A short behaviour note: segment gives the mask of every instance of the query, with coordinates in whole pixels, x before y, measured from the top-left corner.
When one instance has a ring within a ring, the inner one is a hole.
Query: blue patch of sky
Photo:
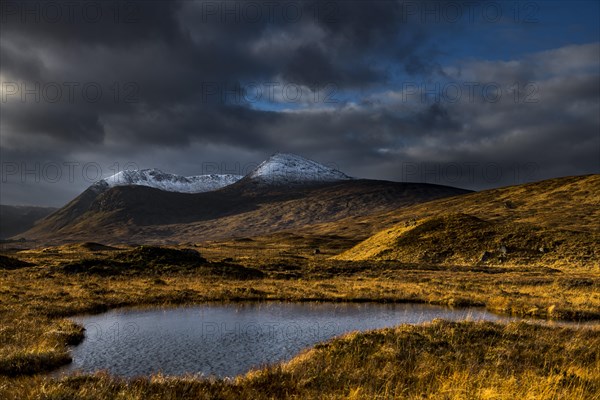
[[[473,3],[460,9],[460,19],[456,13],[456,2],[449,2],[455,6],[445,6],[440,2],[437,9],[423,10],[418,2],[406,17],[408,23],[418,23],[425,33],[418,49],[410,49],[424,65],[421,71],[417,66],[416,71],[408,72],[405,64],[414,61],[415,57],[402,59],[401,54],[405,38],[400,35],[390,40],[390,47],[377,49],[379,53],[366,55],[371,66],[384,72],[385,80],[378,84],[366,84],[362,87],[346,89],[337,86],[320,90],[318,102],[313,97],[303,94],[303,98],[311,101],[274,101],[266,96],[248,105],[255,109],[276,111],[339,107],[354,103],[365,105],[365,99],[373,100],[377,94],[390,90],[397,91],[410,86],[431,83],[432,79],[443,84],[443,77],[436,73],[436,66],[452,66],[466,60],[510,61],[520,59],[530,54],[576,44],[600,42],[600,2],[593,0],[565,1],[544,0],[540,1],[488,1],[477,4]],[[332,101],[325,101],[323,96],[327,96]]]

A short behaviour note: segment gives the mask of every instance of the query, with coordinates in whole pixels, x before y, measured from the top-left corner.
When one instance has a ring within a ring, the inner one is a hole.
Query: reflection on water
[[[389,327],[404,323],[417,324],[439,318],[450,320],[474,320],[505,321],[511,318],[497,316],[478,308],[448,309],[444,307],[420,304],[377,304],[287,303],[266,303],[207,305],[166,309],[139,309],[117,310],[98,315],[72,318],[86,328],[86,339],[79,345],[72,348],[73,363],[59,370],[59,374],[77,371],[89,372],[106,370],[113,374],[130,377],[161,372],[167,375],[200,374],[207,376],[236,376],[256,367],[289,359],[303,349],[346,332]]]

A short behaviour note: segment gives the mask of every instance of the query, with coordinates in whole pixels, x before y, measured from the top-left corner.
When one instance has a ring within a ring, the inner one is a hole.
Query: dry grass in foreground
[[[596,269],[492,266],[452,267],[368,261],[354,262],[329,260],[339,249],[321,248],[321,254],[313,254],[314,245],[280,244],[267,250],[258,239],[237,242],[215,243],[188,249],[110,247],[87,244],[5,253],[0,274],[0,399],[141,399],[220,398],[224,399],[309,398],[326,398],[537,398],[593,399],[600,379],[599,330],[580,331],[520,324],[504,325],[440,322],[425,326],[399,328],[353,335],[319,346],[286,365],[274,366],[231,381],[158,377],[128,381],[104,375],[82,376],[55,380],[35,374],[51,370],[70,361],[67,345],[82,340],[82,329],[65,319],[72,314],[101,312],[115,307],[193,304],[216,301],[346,301],[421,302],[458,306],[479,305],[502,313],[557,319],[591,319],[600,317],[600,275]]]
[[[125,380],[101,374],[65,378],[57,380],[42,377],[7,379],[0,378],[0,397],[4,399],[111,399],[133,400],[166,399],[418,399],[428,398],[459,399],[597,399],[600,392],[600,332],[596,330],[575,330],[545,327],[521,323],[502,325],[490,323],[435,321],[429,324],[418,326],[403,325],[398,327],[361,333],[352,333],[317,346],[296,357],[288,363],[254,371],[233,380],[155,377]]]

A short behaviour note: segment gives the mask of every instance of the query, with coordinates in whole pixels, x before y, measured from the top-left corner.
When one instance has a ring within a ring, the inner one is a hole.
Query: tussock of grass
[[[0,269],[9,270],[23,268],[27,267],[32,266],[32,264],[18,259],[17,258],[0,255]]]
[[[0,359],[0,374],[10,376],[29,375],[54,369],[71,362],[71,358],[66,351],[50,351],[44,351],[16,352],[5,358]]]
[[[65,346],[78,344],[84,337],[84,331],[81,327],[69,320],[51,320],[36,318],[35,319],[14,315],[13,324],[0,324],[0,342],[2,346],[0,350],[0,375],[16,376],[33,374],[53,369],[70,362],[71,358]]]
[[[157,275],[173,273],[190,273],[216,275],[233,279],[246,279],[259,278],[263,276],[262,272],[253,268],[248,268],[229,262],[209,262],[195,250],[187,248],[178,249],[155,246],[141,246],[131,250],[119,252],[113,255],[106,257],[85,258],[61,264],[58,269],[62,272],[72,274],[90,274],[102,276],[135,275]]]

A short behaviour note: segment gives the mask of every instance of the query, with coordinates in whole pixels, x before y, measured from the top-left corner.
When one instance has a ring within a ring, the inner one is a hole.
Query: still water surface
[[[240,375],[253,368],[290,359],[300,351],[317,343],[348,332],[358,330],[362,331],[393,326],[404,323],[417,324],[436,319],[506,321],[512,318],[498,316],[479,308],[454,309],[423,304],[372,304],[292,303],[275,302],[267,303],[206,305],[174,308],[146,309],[120,309],[97,315],[76,317],[72,319],[86,327],[86,337],[81,344],[72,348],[73,362],[59,371],[59,375],[76,371],[91,372],[105,370],[113,374],[128,377],[158,373],[169,375],[189,374],[222,377]]]

